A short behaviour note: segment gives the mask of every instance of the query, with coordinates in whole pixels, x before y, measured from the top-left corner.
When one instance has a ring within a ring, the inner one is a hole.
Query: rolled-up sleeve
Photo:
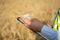
[[[58,40],[58,33],[51,28],[46,25],[44,25],[40,33],[45,37],[50,40]]]

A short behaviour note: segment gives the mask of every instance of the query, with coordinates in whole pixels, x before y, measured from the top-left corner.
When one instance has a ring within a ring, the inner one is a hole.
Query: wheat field
[[[0,0],[0,40],[45,40],[43,37],[39,36],[27,28],[16,20],[16,18],[25,14],[28,13],[30,14],[30,16],[38,19],[47,24],[51,26],[53,25],[54,18],[57,10],[60,6],[60,0]]]

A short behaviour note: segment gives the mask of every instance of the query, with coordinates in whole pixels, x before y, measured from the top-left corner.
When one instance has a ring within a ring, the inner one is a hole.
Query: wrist
[[[39,32],[41,32],[41,31],[44,26],[44,24],[41,24],[40,27]]]
[[[40,25],[36,28],[37,30],[37,32],[41,32],[42,28],[43,28],[44,24],[40,23],[42,24],[38,24]]]

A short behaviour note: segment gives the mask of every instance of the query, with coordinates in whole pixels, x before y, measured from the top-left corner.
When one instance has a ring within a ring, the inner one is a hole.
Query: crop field
[[[54,25],[53,24],[54,18],[58,9],[60,6],[60,0],[0,0],[0,40],[46,40],[44,38],[36,34],[27,28],[16,20],[17,17],[22,16],[27,13],[30,14],[31,18],[36,18],[43,22],[44,23],[49,25],[50,26]]]

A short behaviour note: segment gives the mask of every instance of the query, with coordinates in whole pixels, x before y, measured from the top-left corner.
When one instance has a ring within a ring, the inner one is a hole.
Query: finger
[[[21,18],[25,25],[30,25],[31,24],[29,20],[23,17],[21,17]]]
[[[29,27],[26,23],[25,25],[24,23],[25,27],[29,28]]]

